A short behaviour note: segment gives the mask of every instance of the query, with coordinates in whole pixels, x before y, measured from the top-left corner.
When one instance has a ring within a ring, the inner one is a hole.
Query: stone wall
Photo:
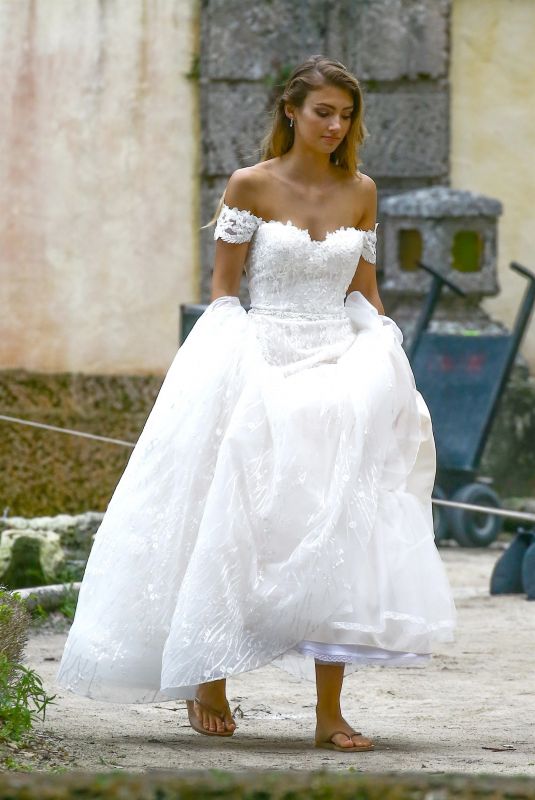
[[[279,85],[298,62],[310,54],[321,53],[344,62],[357,76],[363,85],[366,107],[365,121],[371,136],[361,152],[362,170],[375,178],[382,196],[405,189],[449,183],[449,34],[450,0],[373,0],[304,0],[292,3],[282,0],[259,3],[233,2],[231,14],[227,0],[203,0],[201,21],[200,96],[202,144],[201,211],[203,224],[212,217],[230,174],[237,168],[258,162],[260,142],[269,125],[269,113]],[[203,301],[209,301],[214,245],[212,228],[203,231],[201,248]],[[247,300],[245,286],[241,298]]]

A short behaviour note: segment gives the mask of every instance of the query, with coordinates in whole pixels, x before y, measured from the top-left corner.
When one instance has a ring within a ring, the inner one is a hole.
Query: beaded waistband
[[[250,307],[249,314],[261,314],[278,317],[297,319],[313,320],[338,319],[346,319],[347,315],[344,309],[330,312],[328,311],[315,312],[299,311],[261,306],[253,306]]]

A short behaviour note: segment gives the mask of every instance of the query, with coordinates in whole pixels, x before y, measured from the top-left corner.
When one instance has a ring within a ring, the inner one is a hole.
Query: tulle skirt
[[[392,665],[423,664],[430,658],[433,641],[452,641],[456,612],[445,570],[434,541],[431,498],[436,465],[431,419],[403,350],[401,331],[390,318],[380,315],[359,291],[350,293],[340,314],[300,317],[253,309],[248,314],[235,296],[213,300],[178,351],[94,539],[56,681],[57,685],[98,700],[139,703],[193,697],[198,683],[238,674],[271,663],[301,678],[314,679],[315,663],[344,663],[346,674],[366,664]]]

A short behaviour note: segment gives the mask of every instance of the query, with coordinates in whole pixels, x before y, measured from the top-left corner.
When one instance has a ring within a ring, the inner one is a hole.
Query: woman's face
[[[331,153],[338,147],[350,129],[353,106],[353,97],[348,91],[337,86],[327,85],[318,89],[311,90],[306,97],[303,106],[297,108],[287,107],[287,115],[293,116],[296,135],[302,137],[305,143],[322,152]]]

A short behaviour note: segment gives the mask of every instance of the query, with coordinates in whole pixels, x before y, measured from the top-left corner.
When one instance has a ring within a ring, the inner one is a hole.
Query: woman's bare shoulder
[[[352,181],[352,185],[355,213],[357,227],[362,227],[366,229],[373,227],[375,223],[377,214],[377,188],[374,180],[369,176],[361,172],[357,172]]]
[[[225,192],[225,203],[230,206],[234,206],[251,211],[253,213],[257,213],[258,209],[258,199],[267,188],[271,171],[271,165],[269,160],[246,167],[236,169],[229,178]]]
[[[374,194],[377,191],[375,182],[371,177],[359,171],[352,177],[352,183],[356,191]]]

